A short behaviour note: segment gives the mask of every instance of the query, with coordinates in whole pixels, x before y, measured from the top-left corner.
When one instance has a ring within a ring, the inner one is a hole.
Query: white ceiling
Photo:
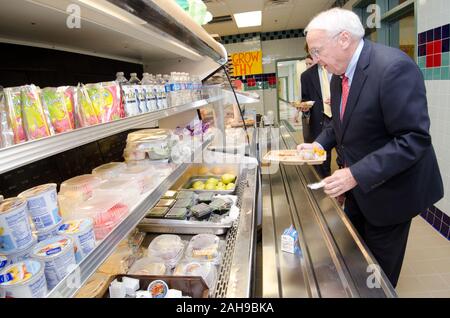
[[[237,28],[235,21],[204,25],[204,28],[211,34],[227,35],[257,32],[266,32],[305,28],[310,20],[318,13],[322,11],[330,8],[335,1],[333,0],[289,0],[281,1],[286,3],[278,5],[272,5],[273,0],[203,0],[214,17],[221,16],[232,15],[235,13],[262,10],[262,26],[258,27],[241,28]]]

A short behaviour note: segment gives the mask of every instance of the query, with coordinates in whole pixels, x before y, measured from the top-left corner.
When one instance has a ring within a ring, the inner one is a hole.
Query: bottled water
[[[162,74],[157,74],[156,78],[156,82],[158,95],[159,105],[161,109],[166,109],[167,107],[167,98],[165,90],[165,83],[163,79]]]
[[[154,90],[154,86],[153,75],[148,73],[143,73],[143,78],[141,82],[142,87],[145,92],[146,100],[147,107],[148,111],[153,111],[157,110],[156,101],[156,97],[153,91]]]
[[[125,72],[117,72],[116,75],[116,82],[120,84],[123,84],[128,82],[129,81],[125,78],[124,73]]]
[[[170,88],[170,75],[164,75],[163,78],[165,89],[166,101],[167,107],[171,107],[169,98]]]
[[[140,85],[141,83],[141,82],[137,76],[137,73],[131,73],[130,76],[130,80],[127,82],[130,84],[136,84]]]

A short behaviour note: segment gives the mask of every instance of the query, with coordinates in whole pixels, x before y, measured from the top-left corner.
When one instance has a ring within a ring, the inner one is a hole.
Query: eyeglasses
[[[313,58],[318,59],[320,55],[320,53],[326,45],[342,33],[343,32],[340,32],[336,34],[327,41],[319,48],[314,48],[309,50],[309,53]]]

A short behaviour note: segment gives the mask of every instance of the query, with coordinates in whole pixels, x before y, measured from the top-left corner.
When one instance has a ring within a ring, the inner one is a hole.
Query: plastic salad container
[[[106,180],[101,183],[98,187],[94,189],[93,197],[104,196],[121,197],[123,201],[127,206],[132,207],[140,200],[141,193],[140,187],[138,183],[135,179],[128,180],[124,178],[116,178],[114,179]]]
[[[210,234],[200,234],[193,237],[192,238],[189,243],[186,252],[186,259],[193,261],[204,261],[211,262],[215,264],[219,264],[221,259],[220,244],[220,240],[217,236]]]
[[[170,268],[174,268],[183,255],[184,248],[184,244],[180,237],[176,235],[169,235],[165,234],[157,237],[151,242],[148,248],[148,256],[154,259],[161,260],[164,264]]]
[[[78,214],[79,218],[91,218],[94,222],[94,231],[96,239],[100,240],[106,237],[129,213],[129,208],[123,201],[122,197],[114,196],[97,196],[92,198],[81,205],[78,209]]]
[[[93,169],[92,174],[93,175],[102,179],[106,180],[111,179],[118,176],[126,167],[126,164],[122,162],[110,162],[112,163],[105,164]]]

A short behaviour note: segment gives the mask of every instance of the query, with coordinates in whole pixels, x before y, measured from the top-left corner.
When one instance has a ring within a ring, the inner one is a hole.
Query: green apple
[[[194,181],[193,188],[196,190],[201,190],[205,189],[205,184],[201,181],[196,181],[195,183]]]
[[[219,180],[215,178],[210,178],[205,182],[208,184],[213,184],[215,187],[219,182]]]
[[[228,184],[234,182],[236,178],[236,176],[232,174],[227,174],[229,173],[222,175],[221,179],[224,184]]]
[[[233,190],[235,188],[235,184],[234,183],[230,183],[226,186],[226,190]]]

